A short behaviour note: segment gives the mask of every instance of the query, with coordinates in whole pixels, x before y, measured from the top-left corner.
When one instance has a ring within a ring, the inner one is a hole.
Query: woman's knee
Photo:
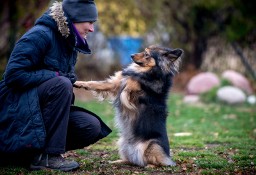
[[[84,147],[88,146],[98,141],[99,140],[99,136],[101,132],[101,125],[99,120],[95,117],[87,113],[80,111],[72,111],[70,115],[69,122],[67,138],[66,146],[66,150],[69,150],[80,149]]]
[[[58,100],[58,99],[62,100],[71,101],[73,96],[73,87],[69,79],[65,77],[59,76],[57,77],[55,77],[45,82],[38,86],[38,93],[40,101],[40,104],[45,104],[50,100],[48,99],[53,99]]]
[[[57,81],[55,86],[58,86],[60,90],[64,90],[64,91],[72,93],[73,91],[73,86],[70,80],[67,78],[63,76],[58,76],[56,81]]]
[[[73,112],[71,116],[70,114],[70,126],[72,131],[70,131],[78,134],[80,138],[87,139],[92,139],[97,138],[101,131],[101,125],[99,120],[95,117],[91,115],[84,112],[79,111]]]
[[[82,123],[81,131],[85,134],[82,134],[86,137],[88,137],[92,139],[93,141],[95,137],[96,139],[97,137],[100,133],[101,129],[101,125],[98,119],[92,116],[91,117],[87,124],[83,125]]]

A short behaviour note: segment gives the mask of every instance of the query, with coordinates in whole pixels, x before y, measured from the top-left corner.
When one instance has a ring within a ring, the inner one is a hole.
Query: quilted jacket
[[[39,101],[37,91],[37,86],[46,81],[56,76],[56,72],[59,71],[66,73],[74,73],[74,67],[76,63],[77,55],[78,51],[88,55],[91,52],[87,44],[82,48],[76,48],[76,36],[71,26],[72,24],[66,16],[62,8],[62,4],[59,2],[55,2],[52,7],[37,20],[34,26],[28,32],[24,34],[16,44],[10,57],[4,74],[3,79],[0,83],[0,152],[12,153],[19,152],[32,148],[36,149],[40,149],[44,147],[46,135],[39,104]]]

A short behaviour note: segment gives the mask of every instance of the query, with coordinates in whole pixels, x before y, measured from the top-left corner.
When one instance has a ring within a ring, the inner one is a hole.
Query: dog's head
[[[138,65],[145,68],[151,68],[157,66],[158,66],[166,73],[170,73],[174,74],[178,72],[180,63],[181,62],[181,58],[183,54],[183,50],[181,49],[174,49],[157,46],[151,46],[147,48],[142,52],[131,55],[133,61]]]

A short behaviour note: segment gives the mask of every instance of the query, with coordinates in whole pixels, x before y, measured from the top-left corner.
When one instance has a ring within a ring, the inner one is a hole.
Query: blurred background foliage
[[[94,48],[96,42],[100,42],[114,36],[127,36],[143,38],[143,47],[153,44],[157,44],[169,47],[181,47],[185,52],[182,70],[199,70],[221,71],[228,68],[233,65],[233,68],[241,67],[241,71],[255,80],[256,42],[256,1],[246,0],[193,0],[189,1],[185,0],[159,0],[155,1],[141,0],[95,0],[99,13],[99,21],[97,22],[96,33],[100,33],[103,40],[91,37],[94,54],[102,50],[102,47],[107,47],[108,43],[100,48]],[[2,73],[15,42],[27,30],[32,27],[34,22],[54,1],[46,0],[7,0],[2,2],[0,14],[1,33],[0,40],[0,72]],[[80,63],[83,65],[87,63],[91,66],[95,64],[87,60]],[[97,53],[90,56],[91,58],[97,57]],[[80,69],[86,67],[86,65],[77,67]],[[113,71],[113,68],[107,70]],[[101,63],[99,67],[103,67]],[[236,63],[231,63],[235,60]]]
[[[0,12],[0,34],[1,32],[0,39],[0,74],[2,75],[3,72],[7,63],[9,56],[16,42],[28,29],[32,27],[37,17],[41,15],[43,10],[44,10],[48,7],[49,1],[49,0],[3,0],[1,1]]]

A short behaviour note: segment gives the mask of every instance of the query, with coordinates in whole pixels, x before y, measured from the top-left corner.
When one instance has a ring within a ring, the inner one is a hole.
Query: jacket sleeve
[[[56,76],[55,71],[44,69],[42,68],[44,57],[47,51],[47,47],[48,47],[50,42],[50,38],[42,31],[36,31],[27,33],[17,42],[9,59],[8,65],[7,65],[4,77],[5,83],[8,87],[17,88],[29,88],[34,87]]]

